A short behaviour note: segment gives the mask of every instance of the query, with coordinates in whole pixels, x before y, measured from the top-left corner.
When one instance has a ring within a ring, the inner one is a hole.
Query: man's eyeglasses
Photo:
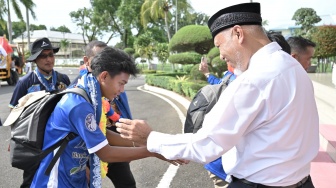
[[[45,59],[48,57],[52,58],[53,56],[54,58],[54,53],[52,52],[48,54],[40,54],[38,57],[38,58]]]

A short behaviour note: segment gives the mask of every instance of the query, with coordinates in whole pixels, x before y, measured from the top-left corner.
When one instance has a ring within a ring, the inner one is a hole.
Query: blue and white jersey
[[[34,177],[31,187],[62,187],[85,188],[88,186],[86,175],[86,164],[89,158],[89,154],[94,153],[108,144],[107,139],[101,131],[96,121],[93,106],[82,97],[76,94],[71,93],[64,95],[60,102],[56,106],[47,123],[45,132],[43,149],[46,149],[55,144],[66,136],[69,132],[73,132],[78,136],[71,140],[51,171],[50,176],[46,176],[44,173],[56,152],[56,150],[43,159]]]
[[[19,80],[17,83],[15,88],[10,102],[9,107],[12,108],[18,104],[19,99],[29,93],[39,91],[46,90],[45,86],[41,83],[37,76],[34,72],[30,72],[21,78]],[[60,80],[57,80],[56,89],[58,90],[62,90],[66,88],[70,83],[69,77],[67,75],[59,73],[56,70],[56,75],[60,74]],[[52,80],[51,78],[47,81],[51,84]]]

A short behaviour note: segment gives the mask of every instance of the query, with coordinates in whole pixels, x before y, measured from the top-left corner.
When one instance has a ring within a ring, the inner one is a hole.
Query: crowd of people
[[[53,93],[76,87],[84,90],[91,100],[92,104],[80,96],[73,93],[66,94],[56,106],[47,123],[43,145],[45,150],[70,132],[79,135],[71,140],[53,168],[50,175],[43,174],[54,155],[53,152],[43,159],[36,173],[24,171],[22,187],[101,187],[101,177],[108,176],[116,188],[137,186],[129,165],[129,161],[150,157],[156,157],[176,165],[193,161],[204,164],[214,182],[214,187],[302,187],[309,188],[314,187],[310,175],[310,163],[317,154],[319,147],[318,115],[312,83],[306,73],[314,53],[315,43],[301,37],[291,37],[286,41],[281,34],[272,32],[266,33],[261,25],[260,3],[245,3],[224,8],[213,15],[208,21],[208,25],[221,58],[227,62],[228,70],[221,79],[209,72],[207,61],[202,58],[199,68],[210,84],[220,84],[224,79],[229,77],[228,87],[224,90],[218,101],[209,113],[205,115],[202,126],[197,132],[173,135],[153,131],[145,120],[133,120],[124,88],[130,77],[138,73],[134,60],[122,50],[110,47],[100,41],[92,41],[86,47],[79,76],[71,82],[68,76],[54,70],[55,54],[59,51],[59,47],[53,47],[48,38],[37,39],[31,46],[31,55],[26,61],[36,63],[36,69],[29,72],[18,81],[9,104],[10,109],[18,104],[20,98],[30,93],[43,90]]]

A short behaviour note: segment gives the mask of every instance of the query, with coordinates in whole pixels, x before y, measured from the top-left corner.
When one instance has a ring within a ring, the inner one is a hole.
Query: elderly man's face
[[[232,29],[230,28],[216,35],[214,39],[214,45],[219,48],[221,60],[222,58],[228,64],[235,69],[235,72],[241,72],[245,71],[243,65],[241,53],[238,49],[238,43],[237,41],[232,34]]]
[[[92,52],[94,53],[94,56],[88,57],[89,56],[84,56],[83,60],[86,66],[90,73],[91,72],[92,72],[91,66],[91,62],[94,57],[104,49],[104,47],[101,47],[95,46],[92,48]]]

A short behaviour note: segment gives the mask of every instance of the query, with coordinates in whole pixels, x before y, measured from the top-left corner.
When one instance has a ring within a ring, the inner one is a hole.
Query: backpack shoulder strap
[[[84,99],[92,104],[91,98],[89,98],[89,97],[85,91],[86,90],[84,90],[80,88],[71,88],[69,89],[68,89],[64,91],[60,92],[63,93],[74,93],[83,97],[84,98],[86,98]]]
[[[46,170],[45,171],[45,175],[49,176],[51,172],[52,169],[59,158],[63,152],[69,141],[70,141],[76,137],[77,135],[74,133],[70,132],[67,136],[54,145],[52,146],[42,153],[42,160],[48,154],[54,150],[58,147],[59,147],[58,151],[56,153],[53,157],[51,162],[49,164]]]
[[[57,76],[57,82],[61,82],[62,78],[63,75],[57,71],[55,71]]]

